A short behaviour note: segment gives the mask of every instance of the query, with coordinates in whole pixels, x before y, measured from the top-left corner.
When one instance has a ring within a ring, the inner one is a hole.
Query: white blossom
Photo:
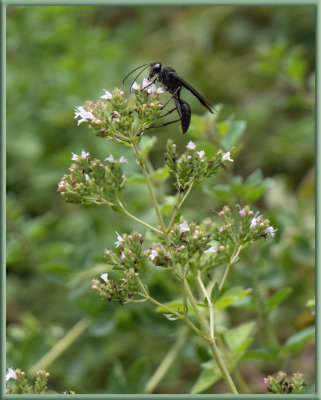
[[[121,156],[119,160],[120,163],[128,163],[127,159],[123,156]]]
[[[148,87],[151,86],[151,82],[146,78],[144,78],[142,84],[142,89],[146,88],[148,85]]]
[[[200,158],[203,158],[204,154],[205,156],[205,152],[206,151],[202,150],[197,152]]]
[[[141,89],[140,88],[140,84],[139,86],[136,81],[132,84],[131,88],[132,86],[132,89],[137,90]]]
[[[273,238],[275,235],[275,231],[276,233],[277,229],[274,229],[273,226],[270,226],[265,229],[265,233],[271,235]]]
[[[181,233],[185,232],[190,231],[190,227],[189,229],[187,222],[185,220],[183,223],[179,225],[180,233]]]
[[[233,162],[234,160],[230,158],[230,152],[226,152],[228,153],[224,153],[222,157],[222,161],[229,161]]]
[[[196,147],[196,145],[191,141],[190,140],[186,147],[191,150],[194,150]]]
[[[204,253],[204,254],[207,253],[216,253],[217,251],[212,245],[211,247],[205,250]]]
[[[115,161],[115,160],[112,154],[110,154],[109,157],[105,158],[104,162],[105,161],[108,161],[114,163]]]
[[[158,256],[158,254],[156,250],[152,249],[150,254],[149,256],[152,261]]]
[[[101,279],[105,281],[103,282],[107,282],[108,280],[108,273],[107,272],[102,274],[101,275]]]
[[[257,223],[257,218],[255,217],[254,216],[251,220],[250,228],[252,229],[255,228],[255,227]]]
[[[71,160],[76,161],[78,160],[78,155],[77,155],[73,153],[72,152],[72,156]]]
[[[81,153],[81,158],[86,159],[87,157],[88,155],[89,157],[89,152],[85,152],[83,149]]]
[[[17,376],[13,368],[8,368],[6,375],[6,383],[9,379],[13,378],[11,379],[17,379]]]
[[[124,243],[124,239],[116,232],[117,236],[117,242],[114,242],[117,248],[118,247],[122,244],[123,241]]]
[[[83,106],[78,106],[76,107],[75,108],[75,119],[79,117],[81,118],[78,122],[77,124],[79,125],[83,122],[88,122],[89,119],[92,122],[99,122],[99,120],[95,118],[91,111],[86,111]]]
[[[105,94],[99,97],[106,100],[111,100],[112,98],[112,94],[105,89],[103,89],[105,92]]]

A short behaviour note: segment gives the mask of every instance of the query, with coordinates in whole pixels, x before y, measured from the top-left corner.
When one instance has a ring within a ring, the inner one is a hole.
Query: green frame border
[[[95,0],[91,2],[87,0],[35,0],[31,1],[25,0],[0,0],[1,42],[0,40],[1,78],[0,112],[1,117],[0,154],[0,194],[1,198],[0,217],[0,237],[1,287],[1,353],[0,364],[1,368],[0,387],[0,399],[34,399],[35,395],[5,395],[5,386],[6,354],[5,348],[6,328],[6,263],[5,259],[6,239],[6,224],[5,209],[6,181],[5,177],[6,169],[6,47],[6,6],[70,6],[74,5],[95,6],[109,5],[114,6],[138,6],[142,5],[157,6],[203,5],[232,6],[283,6],[314,5],[316,9],[316,49],[320,51],[321,35],[321,0],[264,0],[260,2],[253,0],[236,0],[232,1],[216,0],[202,0],[198,2],[194,0],[158,0],[154,1],[148,0]],[[75,399],[147,399],[174,399],[203,400],[225,398],[223,399],[235,398],[244,400],[249,398],[256,399],[270,398],[277,399],[321,399],[320,345],[319,341],[320,325],[320,311],[319,313],[321,284],[319,268],[320,264],[319,248],[316,248],[316,279],[315,283],[316,303],[316,366],[315,383],[316,393],[304,395],[285,395],[253,394],[246,395],[214,394],[202,394],[196,395],[180,394],[176,395],[142,394],[106,394],[46,395],[37,395],[37,398],[56,399],[66,398]],[[321,163],[320,156],[320,120],[321,110],[319,98],[321,83],[318,72],[320,65],[320,52],[316,51],[316,123],[315,138],[316,160],[316,184],[319,180]],[[315,201],[316,205],[316,245],[320,236],[320,214],[318,206],[320,202],[320,187],[316,185]]]

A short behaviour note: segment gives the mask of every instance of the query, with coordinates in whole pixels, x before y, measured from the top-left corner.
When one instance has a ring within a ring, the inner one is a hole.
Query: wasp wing
[[[171,73],[180,84],[187,89],[199,100],[201,104],[205,107],[212,113],[213,113],[212,106],[199,92],[184,80],[175,72],[171,72]]]

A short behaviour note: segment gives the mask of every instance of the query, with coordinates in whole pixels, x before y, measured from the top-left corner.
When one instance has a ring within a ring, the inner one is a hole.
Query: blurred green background
[[[147,304],[123,306],[104,303],[92,292],[90,280],[105,270],[100,261],[103,249],[112,247],[117,235],[140,227],[110,209],[66,204],[56,191],[57,184],[70,165],[71,152],[79,153],[84,149],[97,158],[125,155],[130,163],[124,167],[129,175],[139,171],[132,155],[114,143],[92,136],[85,123],[78,127],[74,117],[74,107],[103,94],[102,89],[112,90],[116,85],[128,91],[129,82],[122,86],[122,79],[131,70],[141,64],[158,61],[173,68],[213,104],[222,105],[220,120],[234,121],[236,154],[232,169],[214,179],[210,185],[197,187],[183,207],[183,215],[198,222],[225,204],[243,204],[250,201],[267,216],[278,230],[276,238],[247,251],[231,274],[226,286],[258,287],[263,298],[269,298],[281,288],[290,287],[293,292],[270,315],[281,348],[289,338],[314,326],[314,317],[306,303],[314,297],[314,162],[315,6],[104,6],[8,6],[7,13],[7,365],[28,371],[74,326],[85,317],[91,318],[87,328],[48,368],[50,375],[49,388],[59,392],[72,389],[79,393],[141,393],[147,381],[174,342],[181,323],[168,321]],[[252,393],[265,393],[263,377],[278,371],[280,366],[273,355],[258,351],[268,347],[260,313],[260,300],[253,295],[241,309],[231,307],[224,315],[224,327],[232,327],[251,318],[256,321],[254,340],[240,365],[240,370]],[[211,358],[202,344],[191,335],[155,393],[189,393],[201,371],[200,364]],[[310,387],[314,378],[314,345],[310,335],[301,335],[287,350],[283,366],[285,372],[302,371]],[[194,140],[201,117],[193,117],[191,129],[184,137],[177,123],[151,133],[158,138],[150,160],[156,168],[162,166],[165,141],[171,136],[182,150],[189,140]],[[153,223],[148,197],[139,184],[131,184],[127,190],[131,212]],[[176,283],[168,279],[168,274],[156,270],[151,278],[151,285],[157,297],[165,301],[175,298]],[[202,129],[203,139],[220,143],[222,133],[205,124]],[[183,98],[190,103],[193,113],[202,115],[206,111],[192,95],[185,90]],[[206,393],[225,392],[225,385],[221,382],[207,388]]]

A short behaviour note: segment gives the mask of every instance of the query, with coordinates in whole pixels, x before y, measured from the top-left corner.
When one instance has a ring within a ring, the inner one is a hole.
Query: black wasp
[[[191,110],[189,104],[180,97],[180,94],[182,87],[188,89],[199,101],[205,107],[213,114],[212,106],[199,92],[188,83],[180,77],[174,69],[170,67],[162,67],[160,61],[148,64],[144,64],[136,68],[132,71],[123,79],[123,84],[129,75],[138,70],[143,68],[137,75],[132,83],[131,88],[139,75],[149,67],[149,73],[148,80],[152,83],[159,81],[167,92],[168,91],[172,95],[170,100],[173,98],[175,102],[175,107],[171,110],[162,116],[168,115],[175,110],[177,110],[179,117],[179,119],[165,123],[157,127],[163,126],[180,121],[183,135],[188,129],[190,124],[191,114]],[[152,77],[155,80],[151,81]],[[169,103],[167,102],[164,107]]]

